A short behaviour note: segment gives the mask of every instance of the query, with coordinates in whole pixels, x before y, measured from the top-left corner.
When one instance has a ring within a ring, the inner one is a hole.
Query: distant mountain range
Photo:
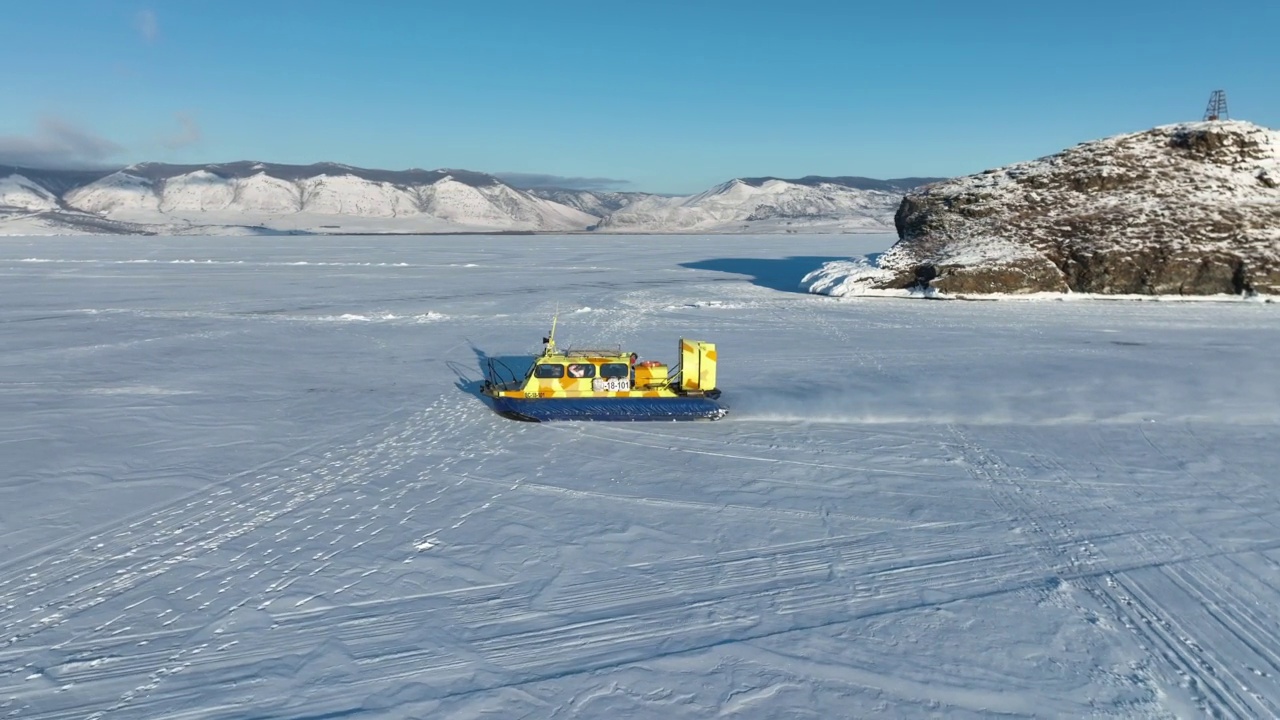
[[[542,188],[519,189],[485,173],[451,169],[390,171],[324,163],[303,166],[244,161],[209,165],[138,164],[117,170],[55,170],[0,166],[0,234],[189,234],[551,232],[587,231],[640,233],[681,232],[889,231],[902,194],[934,179],[877,180],[857,177],[781,179],[768,177],[735,179],[697,195],[674,197],[643,193]]]
[[[650,196],[636,199],[604,216],[596,228],[601,231],[622,232],[702,232],[722,233],[783,232],[892,232],[894,215],[906,190],[869,189],[851,186],[844,181],[855,181],[860,184],[886,186],[897,181],[882,181],[863,178],[809,178],[798,180],[771,178],[734,179],[696,195],[679,197]]]

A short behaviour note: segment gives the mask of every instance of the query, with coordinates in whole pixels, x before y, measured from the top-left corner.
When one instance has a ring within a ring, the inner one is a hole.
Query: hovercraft
[[[554,318],[551,333],[543,339],[544,349],[521,380],[493,358],[488,361],[482,393],[491,399],[495,411],[508,418],[525,421],[582,420],[602,421],[715,420],[725,415],[728,410],[717,401],[721,393],[716,387],[716,351],[713,343],[679,339],[680,363],[673,368],[654,360],[640,361],[636,353],[628,353],[620,349],[558,349],[554,340],[555,324]]]

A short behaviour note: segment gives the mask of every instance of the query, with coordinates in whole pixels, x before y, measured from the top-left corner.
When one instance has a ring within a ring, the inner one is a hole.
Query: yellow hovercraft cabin
[[[555,323],[553,319],[552,332],[544,341],[545,347],[523,379],[512,377],[504,381],[498,368],[490,360],[482,393],[491,399],[495,410],[506,417],[528,421],[568,420],[717,420],[728,411],[717,402],[721,392],[716,388],[716,353],[714,344],[680,339],[680,365],[672,369],[658,361],[637,362],[637,355],[620,350],[577,349],[559,350],[554,341]]]

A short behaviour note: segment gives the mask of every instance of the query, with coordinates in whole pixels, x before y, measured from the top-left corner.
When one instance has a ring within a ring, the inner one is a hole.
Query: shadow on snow
[[[752,284],[780,291],[802,293],[801,280],[809,273],[819,269],[828,261],[849,260],[851,256],[790,256],[782,258],[718,258],[685,263],[680,263],[681,267],[700,270],[709,270],[750,276]]]
[[[455,387],[478,398],[487,405],[491,405],[491,400],[482,393],[484,379],[492,365],[498,382],[523,379],[537,358],[530,355],[509,355],[491,356],[473,344],[469,345],[475,357],[479,377],[473,379],[470,367],[462,363],[450,361],[445,364],[456,376]]]

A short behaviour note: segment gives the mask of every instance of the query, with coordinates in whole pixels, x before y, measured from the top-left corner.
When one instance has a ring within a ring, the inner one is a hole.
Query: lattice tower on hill
[[[1204,121],[1212,121],[1228,119],[1228,113],[1226,95],[1224,90],[1214,90],[1212,93],[1207,105],[1204,116]]]

